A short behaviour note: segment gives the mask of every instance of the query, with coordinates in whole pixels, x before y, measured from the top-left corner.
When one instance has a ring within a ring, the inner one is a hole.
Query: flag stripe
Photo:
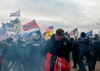
[[[52,32],[54,28],[54,26],[48,26],[50,27],[46,28],[46,32]]]

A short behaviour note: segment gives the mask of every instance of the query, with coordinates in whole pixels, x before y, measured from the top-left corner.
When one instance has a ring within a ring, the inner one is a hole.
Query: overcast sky
[[[41,30],[44,31],[45,29],[46,28],[51,25],[55,26],[55,30],[56,29],[60,27],[63,28],[67,31],[68,29],[68,31],[77,27],[78,28],[80,29],[78,30],[86,31],[93,30],[98,31],[98,30],[100,26],[100,25],[99,25],[95,23],[99,22],[100,14],[100,0],[0,0],[0,23],[5,22],[5,23],[10,21],[11,19],[15,19],[8,16],[11,14],[9,13],[17,11],[19,8],[21,11],[21,17],[20,17],[22,24],[24,24],[34,19],[36,20]]]

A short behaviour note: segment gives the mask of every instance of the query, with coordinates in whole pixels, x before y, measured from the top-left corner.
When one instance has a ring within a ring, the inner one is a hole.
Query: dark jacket
[[[95,41],[94,40],[93,46],[95,50],[95,54],[99,57],[100,57],[100,39]]]
[[[57,41],[55,38],[55,34],[51,36],[53,37],[50,38],[50,41],[49,39],[45,47],[44,46],[44,51],[46,55],[49,51],[52,55],[55,55],[66,59],[67,58],[69,57],[69,53],[72,51],[72,47],[70,42],[69,42],[67,38],[65,38],[61,41]]]
[[[77,44],[78,42],[78,50],[81,57],[82,55],[80,54],[91,55],[91,52],[93,52],[92,41],[90,38],[85,38],[87,37],[83,38],[81,37],[79,38]]]

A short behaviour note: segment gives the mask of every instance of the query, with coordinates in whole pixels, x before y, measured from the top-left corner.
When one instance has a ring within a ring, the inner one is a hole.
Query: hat
[[[60,28],[56,30],[56,34],[61,37],[64,37],[65,34],[63,29]]]

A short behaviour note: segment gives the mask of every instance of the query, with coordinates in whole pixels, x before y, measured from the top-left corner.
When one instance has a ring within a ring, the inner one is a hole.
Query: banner
[[[21,31],[21,24],[20,19],[16,18],[14,20],[10,20],[10,23],[5,23],[7,24],[3,23],[2,24],[2,28],[6,28],[8,30],[6,31],[18,33]]]
[[[39,27],[35,20],[34,20],[32,21],[31,21],[26,24],[22,26],[23,30],[26,31],[31,30],[35,28],[39,28]]]

